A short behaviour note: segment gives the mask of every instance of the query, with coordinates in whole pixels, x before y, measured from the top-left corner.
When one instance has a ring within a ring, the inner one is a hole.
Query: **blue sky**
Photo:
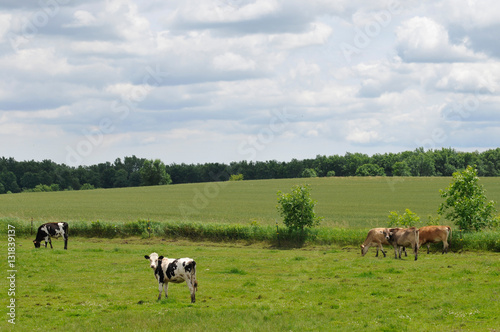
[[[78,1],[58,0],[24,1],[6,0],[0,6],[0,133],[1,155],[19,160],[51,160],[73,166],[94,164],[132,155],[145,158],[158,158],[167,163],[227,162],[245,160],[287,160],[359,152],[370,154],[411,150],[422,146],[427,149],[451,147],[461,151],[484,150],[500,146],[500,57],[499,27],[500,3],[491,0],[401,1],[190,0],[176,1]]]

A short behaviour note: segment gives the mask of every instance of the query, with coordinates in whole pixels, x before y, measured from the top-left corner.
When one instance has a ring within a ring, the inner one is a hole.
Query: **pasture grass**
[[[281,250],[263,243],[226,243],[175,241],[159,238],[117,238],[113,239],[70,237],[69,250],[63,250],[62,240],[53,240],[54,249],[34,249],[31,239],[19,235],[16,239],[16,330],[29,331],[106,331],[113,330],[136,331],[181,330],[192,331],[406,331],[497,331],[500,325],[500,257],[498,253],[478,251],[465,251],[443,255],[421,253],[415,263],[413,256],[395,261],[390,250],[387,258],[376,257],[374,248],[363,258],[357,246],[312,246]],[[196,260],[199,286],[196,303],[192,305],[186,284],[174,284],[169,286],[169,298],[157,301],[158,287],[144,254],[155,252],[170,257],[190,257]],[[7,278],[0,278],[1,302],[7,303]],[[3,313],[0,330],[14,330]],[[1,263],[6,272],[6,259]]]
[[[252,224],[273,226],[277,221],[283,223],[276,209],[277,201],[277,191],[289,192],[293,185],[308,183],[311,187],[311,197],[318,202],[315,211],[324,218],[320,225],[327,227],[368,229],[387,225],[389,211],[403,212],[407,208],[417,214],[425,221],[430,216],[436,219],[438,206],[443,201],[439,194],[439,189],[445,189],[452,181],[451,177],[344,177],[219,182],[131,188],[38,193],[28,193],[0,195],[0,217],[40,221],[90,221],[127,222],[141,220],[214,223],[225,223],[246,225]],[[480,183],[484,185],[489,200],[500,201],[500,177],[493,178],[481,178]]]

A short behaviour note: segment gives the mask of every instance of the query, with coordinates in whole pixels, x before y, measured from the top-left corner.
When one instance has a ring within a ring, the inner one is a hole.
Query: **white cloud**
[[[91,26],[95,24],[97,20],[97,18],[91,13],[87,11],[83,10],[78,10],[74,12],[73,17],[74,15],[74,20],[72,23],[66,24],[65,23],[64,27],[80,27]]]
[[[0,41],[1,43],[10,28],[12,15],[10,14],[6,14],[0,13]]]
[[[279,34],[271,35],[270,38],[271,44],[279,48],[289,49],[294,48],[317,44],[321,45],[325,43],[332,32],[332,29],[328,26],[324,24],[320,23],[311,24],[309,31],[300,34],[292,33]]]
[[[223,53],[225,54],[217,56],[213,59],[213,65],[216,70],[229,71],[240,71],[253,70],[257,67],[254,61],[250,59],[246,59],[241,55],[230,52]]]
[[[349,142],[357,144],[372,144],[380,140],[380,136],[378,132],[378,129],[380,125],[379,121],[373,119],[369,120],[352,120],[348,121],[347,126],[348,124],[346,140]]]
[[[485,54],[477,54],[468,48],[466,39],[459,44],[454,44],[450,42],[448,31],[442,25],[427,17],[415,17],[404,22],[396,30],[396,41],[401,57],[407,61],[414,62],[457,62],[484,60]]]

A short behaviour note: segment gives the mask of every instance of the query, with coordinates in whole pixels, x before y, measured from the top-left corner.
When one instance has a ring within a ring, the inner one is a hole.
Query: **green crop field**
[[[264,247],[260,244],[251,245],[200,243],[181,241],[163,241],[159,238],[98,239],[70,238],[68,251],[63,250],[62,240],[54,240],[54,249],[34,249],[30,239],[18,237],[16,241],[15,295],[8,296],[9,280],[3,276],[0,280],[2,311],[0,330],[25,331],[148,331],[171,330],[196,331],[444,331],[498,331],[500,327],[500,257],[498,253],[472,252],[420,255],[416,262],[412,256],[396,261],[391,255],[376,258],[373,251],[362,258],[357,248],[319,247],[285,250]],[[169,257],[190,257],[196,260],[199,286],[196,303],[191,304],[187,284],[172,284],[169,288],[169,299],[157,301],[158,287],[148,262],[143,256],[154,251]],[[15,299],[15,327],[9,321],[7,303]]]
[[[429,215],[437,217],[437,209],[442,200],[439,195],[439,189],[444,189],[451,183],[451,178],[430,178],[355,177],[351,178],[324,178],[221,182],[118,189],[40,193],[29,193],[0,195],[0,218],[9,217],[27,221],[33,219],[39,223],[45,221],[135,221],[139,219],[148,219],[158,221],[191,221],[248,224],[253,222],[263,225],[272,225],[280,219],[276,209],[278,189],[287,192],[295,184],[310,184],[312,198],[318,201],[316,209],[317,214],[324,217],[321,225],[326,227],[363,228],[377,227],[386,224],[389,211],[394,210],[401,214],[407,208],[416,213],[425,221]],[[500,202],[500,178],[481,178],[480,183],[484,185],[488,199]]]

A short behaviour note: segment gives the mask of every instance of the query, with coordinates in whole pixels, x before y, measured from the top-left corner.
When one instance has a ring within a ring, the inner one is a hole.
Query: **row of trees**
[[[293,160],[287,162],[271,161],[241,161],[228,164],[220,163],[192,164],[176,164],[166,165],[159,160],[150,160],[134,156],[89,166],[70,167],[64,164],[57,164],[50,160],[38,161],[17,161],[12,158],[0,158],[0,193],[11,192],[15,193],[24,190],[38,190],[35,188],[49,188],[55,190],[132,187],[136,186],[149,185],[226,181],[236,174],[245,180],[335,176],[451,176],[454,172],[465,169],[469,165],[475,165],[479,176],[500,176],[500,148],[481,152],[459,152],[450,148],[425,151],[422,147],[415,150],[396,153],[376,154],[372,156],[359,153],[347,153],[343,155],[324,156],[318,155],[315,159]]]
[[[475,165],[479,176],[500,176],[500,148],[483,152],[459,152],[450,148],[424,151],[422,147],[415,150],[396,153],[376,154],[372,156],[359,153],[347,153],[343,156],[338,155],[328,156],[319,155],[312,159],[297,160],[293,159],[288,162],[279,162],[275,160],[251,162],[244,161],[233,162],[228,165],[222,164],[199,164],[195,165],[177,164],[167,166],[167,172],[171,175],[173,183],[186,183],[225,180],[232,174],[242,174],[245,180],[291,178],[305,177],[346,176],[451,176],[454,172],[465,169],[469,165]]]
[[[165,164],[158,159],[154,160],[143,159],[133,156],[124,158],[124,162],[119,158],[113,163],[109,162],[91,166],[70,167],[64,164],[58,164],[49,160],[45,160],[41,162],[33,161],[16,161],[12,158],[0,158],[0,193],[15,193],[23,191],[44,191],[77,190],[100,188],[113,188],[156,185],[171,184],[172,180],[166,170]]]

